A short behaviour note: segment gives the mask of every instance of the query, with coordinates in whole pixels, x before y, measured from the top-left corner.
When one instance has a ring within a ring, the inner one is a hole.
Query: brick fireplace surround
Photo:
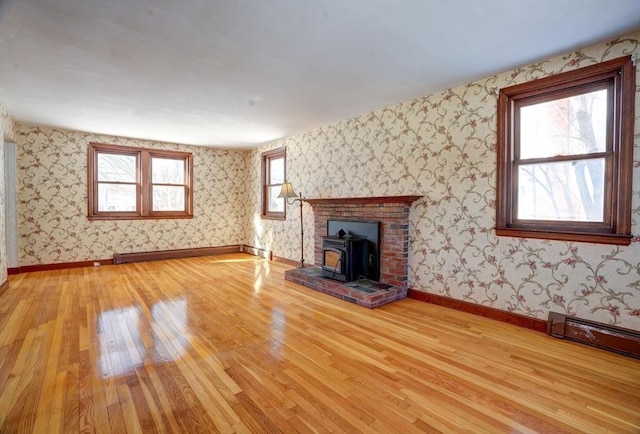
[[[408,281],[409,219],[410,205],[422,196],[386,196],[384,197],[338,198],[330,199],[306,199],[305,201],[313,207],[314,217],[314,256],[316,268],[288,270],[285,274],[286,279],[367,307],[372,308],[406,297]],[[372,222],[380,222],[380,282],[392,286],[388,289],[370,292],[361,291],[330,279],[319,277],[319,272],[314,271],[321,267],[322,253],[322,239],[327,234],[327,220],[338,220]]]

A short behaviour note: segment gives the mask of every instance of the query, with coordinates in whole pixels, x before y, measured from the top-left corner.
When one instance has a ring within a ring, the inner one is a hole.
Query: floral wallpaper
[[[15,130],[18,149],[18,212],[20,266],[105,259],[112,258],[114,253],[120,253],[240,244],[245,242],[246,196],[245,178],[247,153],[243,152],[156,142],[37,127],[17,123]],[[194,217],[190,219],[103,221],[88,221],[87,216],[87,145],[91,141],[149,148],[168,149],[192,152],[194,157]]]
[[[416,289],[542,319],[552,310],[640,331],[640,101],[636,98],[632,215],[633,241],[630,246],[619,246],[501,237],[495,235],[497,93],[500,88],[634,53],[640,54],[640,31],[631,35],[460,86],[277,141],[252,152],[249,161],[251,176],[251,221],[246,223],[251,245],[271,247],[276,255],[296,260],[300,257],[299,212],[289,207],[287,222],[260,220],[260,153],[268,149],[283,146],[287,147],[287,177],[296,190],[311,198],[398,195],[420,195],[424,197],[413,205],[410,216],[409,287]],[[305,257],[313,263],[313,210],[305,204]]]

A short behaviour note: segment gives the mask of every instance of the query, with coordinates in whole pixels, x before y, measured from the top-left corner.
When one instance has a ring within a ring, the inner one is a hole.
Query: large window
[[[184,152],[156,150],[95,143],[90,143],[88,150],[88,214],[90,219],[181,218],[192,218],[192,154]]]
[[[502,89],[500,93],[498,112],[498,179],[496,231],[498,235],[618,244],[630,244],[635,74],[635,69],[630,56]]]
[[[282,185],[285,181],[286,167],[286,158],[285,147],[273,150],[262,153],[262,214],[263,218],[280,219],[285,219],[285,200],[277,197],[281,190]]]

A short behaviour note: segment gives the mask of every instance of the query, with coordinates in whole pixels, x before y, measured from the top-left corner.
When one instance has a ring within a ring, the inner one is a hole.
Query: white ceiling
[[[640,26],[640,0],[263,0],[0,0],[0,102],[17,121],[91,132],[198,145],[247,148],[394,104],[429,94],[624,34]]]

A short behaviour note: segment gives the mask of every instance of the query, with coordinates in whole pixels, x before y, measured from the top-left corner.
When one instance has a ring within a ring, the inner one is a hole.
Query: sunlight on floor
[[[129,375],[146,362],[157,363],[164,363],[181,359],[189,345],[191,334],[188,327],[187,299],[182,298],[173,300],[159,301],[152,306],[150,324],[147,325],[147,319],[139,306],[131,306],[102,312],[99,317],[97,331],[99,339],[99,348],[100,354],[99,365],[103,378],[109,378]],[[152,342],[144,342],[150,335]]]

